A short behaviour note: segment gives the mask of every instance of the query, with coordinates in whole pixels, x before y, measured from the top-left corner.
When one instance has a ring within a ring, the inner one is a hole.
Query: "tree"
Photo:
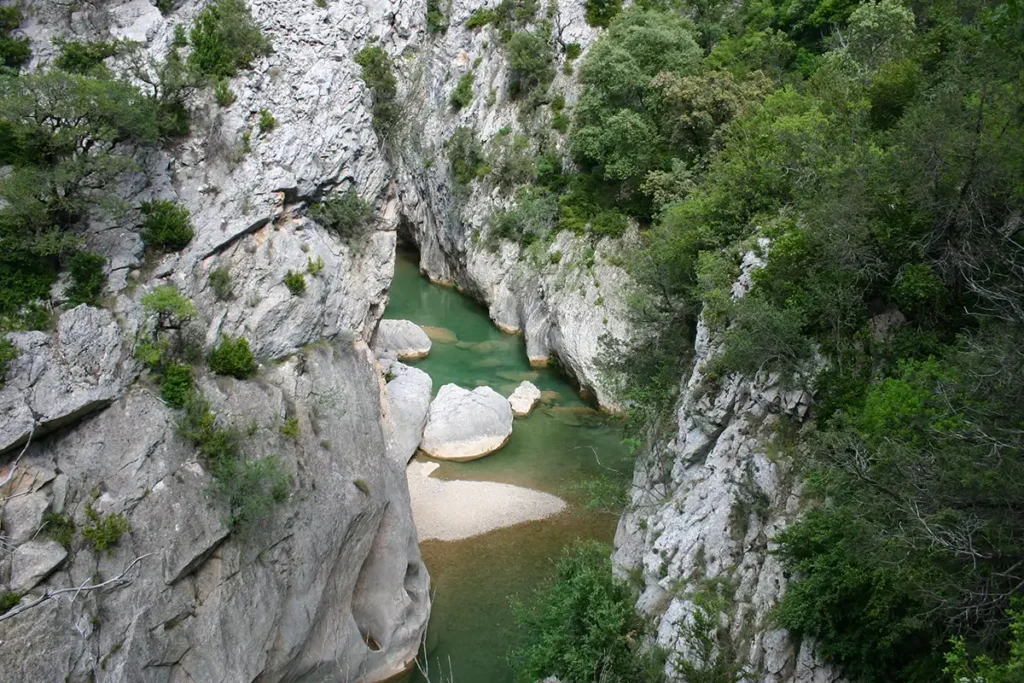
[[[255,58],[269,53],[271,49],[270,42],[255,23],[244,0],[214,0],[204,8],[197,17],[189,36],[192,48],[189,58],[190,64],[201,73],[213,78],[229,78],[235,75],[239,69],[248,68]]]

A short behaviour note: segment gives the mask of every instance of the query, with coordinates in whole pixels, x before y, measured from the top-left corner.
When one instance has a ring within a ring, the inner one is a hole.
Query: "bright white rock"
[[[430,406],[420,449],[430,456],[438,459],[458,461],[472,460],[490,454],[506,444],[511,435],[513,415],[508,400],[489,387],[479,387],[470,391],[453,384],[443,385]]]
[[[541,391],[529,381],[523,381],[513,392],[508,399],[509,403],[514,415],[519,416],[527,416],[541,399]]]
[[[424,358],[428,355],[432,344],[426,333],[419,325],[407,320],[382,320],[379,325],[374,339],[373,350],[378,357],[395,358],[402,360],[412,360]]]

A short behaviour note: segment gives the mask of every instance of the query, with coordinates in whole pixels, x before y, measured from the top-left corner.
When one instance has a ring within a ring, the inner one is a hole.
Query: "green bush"
[[[260,112],[260,117],[258,125],[261,134],[267,133],[273,130],[277,125],[277,121],[270,111],[264,108]]]
[[[315,260],[312,258],[307,258],[307,273],[313,276],[318,275],[325,268],[325,264],[322,258],[318,256]]]
[[[529,603],[513,602],[513,608],[517,629],[517,643],[510,649],[509,656],[517,682],[531,683],[547,676],[555,676],[564,681],[616,681],[620,683],[654,683],[662,680],[660,662],[648,660],[635,651],[645,630],[644,624],[633,608],[635,597],[626,585],[615,580],[611,572],[610,548],[595,542],[579,542],[565,550],[557,563],[555,578],[537,589]]]
[[[107,262],[106,258],[100,254],[86,251],[77,251],[70,258],[68,262],[68,270],[70,274],[70,282],[65,292],[69,308],[84,304],[95,306],[99,303],[99,299],[106,281],[105,267]]]
[[[553,49],[547,40],[534,33],[522,31],[514,34],[505,45],[509,64],[510,82],[510,92],[513,97],[524,96],[545,91],[553,79],[555,74]]]
[[[141,209],[144,217],[141,233],[142,240],[147,246],[166,251],[174,251],[182,249],[192,240],[194,233],[190,218],[190,213],[187,208],[169,200],[153,200],[142,203]]]
[[[474,72],[468,72],[461,77],[450,99],[452,106],[457,110],[467,107],[472,103],[473,95]]]
[[[222,375],[229,375],[239,379],[247,379],[257,372],[258,366],[247,339],[243,337],[232,339],[226,335],[222,335],[220,343],[212,349],[207,359],[208,365],[213,372]]]
[[[112,41],[100,41],[88,42],[68,41],[57,39],[54,44],[61,50],[53,64],[57,68],[72,73],[87,75],[95,72],[101,75],[107,74],[103,64],[104,60],[117,54],[120,48],[119,43]]]
[[[186,322],[196,316],[197,312],[192,302],[180,294],[174,285],[158,285],[141,298],[141,302],[145,311],[158,317],[158,327],[163,328],[179,328]]]
[[[466,28],[472,30],[478,28],[484,27],[491,24],[495,24],[499,21],[499,16],[496,10],[487,8],[479,8],[474,10],[465,24]]]
[[[47,512],[42,516],[43,532],[55,541],[59,543],[67,549],[69,549],[73,540],[75,529],[74,521],[70,514],[62,513]]]
[[[160,382],[161,397],[167,405],[173,408],[183,408],[193,389],[194,385],[191,366],[180,363],[169,363],[163,370]]]
[[[217,300],[221,301],[225,301],[233,298],[233,292],[229,267],[222,266],[211,270],[209,277],[209,284]]]
[[[565,49],[566,58],[568,61],[572,61],[578,58],[582,53],[582,46],[578,43],[574,42],[568,44]]]
[[[192,51],[189,56],[189,63],[201,73],[214,78],[228,78],[234,76],[239,69],[247,68],[256,57],[268,54],[270,50],[270,42],[255,23],[244,0],[213,0],[200,12],[190,33]]]
[[[432,34],[437,33],[444,33],[448,27],[448,20],[444,12],[441,7],[441,0],[427,0],[427,20],[428,32]]]
[[[530,139],[527,135],[499,135],[490,142],[488,156],[490,161],[491,173],[491,179],[502,191],[507,193],[517,186],[522,185],[534,180],[535,174],[535,161]]]
[[[19,357],[21,352],[10,340],[5,334],[0,334],[0,388],[5,387],[6,378],[6,374],[10,363]]]
[[[295,272],[289,269],[286,274],[283,280],[284,283],[292,295],[293,296],[300,296],[305,292],[307,287],[304,275],[300,272]]]
[[[622,8],[622,0],[585,0],[585,18],[588,25],[595,27],[607,27]]]
[[[347,240],[360,237],[367,229],[372,213],[372,208],[369,203],[361,198],[354,188],[350,188],[343,193],[328,198],[323,201],[311,205],[308,212],[309,216],[322,225],[336,232],[342,239]]]
[[[517,192],[515,205],[507,210],[498,212],[491,217],[488,238],[490,245],[494,246],[498,240],[507,240],[526,245],[545,239],[552,234],[556,226],[558,211],[557,199],[551,194],[525,188]]]
[[[235,95],[230,89],[228,80],[222,78],[217,81],[214,87],[215,100],[220,107],[229,107],[235,100]]]
[[[0,66],[17,69],[31,58],[31,49],[27,38],[12,38],[10,32],[19,27],[22,19],[20,8],[16,5],[0,7]]]
[[[88,522],[82,529],[82,537],[90,542],[95,552],[111,551],[110,549],[118,543],[122,535],[131,531],[131,527],[122,513],[115,513],[102,515],[94,509],[91,502],[86,502],[85,512]]]
[[[400,110],[397,100],[397,80],[394,75],[391,60],[386,51],[377,45],[372,45],[363,48],[355,57],[355,61],[362,69],[362,78],[373,94],[373,124],[378,133],[383,135],[390,131],[399,120]]]
[[[459,127],[444,145],[451,165],[453,179],[458,185],[466,186],[474,180],[485,175],[490,171],[485,162],[482,146],[472,128]]]
[[[279,427],[279,431],[281,434],[290,438],[297,439],[300,434],[300,428],[298,418],[293,417],[287,420]]]

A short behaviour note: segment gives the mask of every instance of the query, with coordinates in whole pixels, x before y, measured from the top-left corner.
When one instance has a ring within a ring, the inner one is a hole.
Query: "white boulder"
[[[379,325],[374,339],[373,350],[378,357],[385,358],[397,358],[401,360],[412,360],[424,358],[428,355],[431,347],[431,340],[420,326],[408,320],[382,320]]]
[[[528,381],[522,381],[508,398],[510,406],[514,415],[519,416],[527,416],[541,399],[541,392],[535,385]]]
[[[443,385],[430,406],[420,448],[431,457],[444,460],[465,461],[482,457],[502,448],[511,436],[513,416],[508,400],[489,387],[479,387],[470,391],[453,384]]]
[[[412,458],[420,444],[430,404],[433,384],[429,375],[421,370],[407,366],[396,361],[385,360],[381,363],[385,370],[387,379],[386,392],[389,419],[385,421],[385,433],[389,457],[403,466]]]

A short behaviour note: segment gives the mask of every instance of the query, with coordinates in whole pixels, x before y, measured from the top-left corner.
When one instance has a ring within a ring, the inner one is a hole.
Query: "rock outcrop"
[[[380,363],[385,372],[386,384],[386,406],[385,423],[389,457],[402,465],[406,465],[416,452],[421,441],[431,401],[433,382],[427,373],[395,361],[384,360]]]
[[[811,399],[804,390],[783,390],[776,376],[760,375],[752,381],[738,376],[727,377],[717,389],[709,384],[701,369],[721,348],[702,319],[698,325],[692,374],[682,382],[676,434],[666,443],[657,444],[637,463],[631,491],[632,504],[621,520],[616,534],[614,564],[619,576],[641,576],[642,592],[636,607],[657,623],[656,643],[680,657],[688,652],[687,638],[702,591],[711,585],[724,586],[727,610],[717,616],[727,626],[732,648],[748,671],[747,680],[759,683],[834,683],[843,679],[837,670],[816,657],[812,641],[801,642],[773,624],[770,613],[785,591],[787,576],[774,553],[776,536],[801,510],[798,486],[789,459],[770,455],[774,428],[785,413],[798,419],[806,413]],[[750,279],[745,275],[761,263],[750,255],[744,262],[744,277],[733,293],[742,295]],[[670,658],[665,670],[669,680],[677,680]]]
[[[58,320],[56,332],[51,335],[40,332],[11,333],[10,338],[21,353],[8,370],[8,382],[0,391],[0,453],[22,444],[32,435],[37,438],[107,405],[121,394],[133,378],[133,364],[124,348],[122,330],[109,311],[82,305],[64,313]]]
[[[447,384],[441,387],[430,406],[420,447],[427,455],[442,460],[465,461],[476,459],[492,453],[505,445],[511,436],[513,416],[508,400],[489,387],[479,387],[470,391],[453,384]]]
[[[396,358],[400,360],[414,360],[426,357],[429,353],[431,346],[431,341],[427,334],[419,325],[407,320],[381,320],[377,328],[373,343],[373,349],[378,358]]]
[[[111,406],[72,429],[31,444],[20,467],[66,474],[66,487],[53,478],[38,490],[51,508],[67,511],[80,531],[86,523],[87,503],[102,515],[123,514],[131,528],[109,552],[96,552],[78,533],[67,561],[42,586],[49,588],[73,587],[115,577],[139,557],[128,584],[105,591],[82,592],[74,602],[57,598],[0,624],[0,669],[10,681],[85,680],[94,674],[106,681],[247,680],[381,680],[402,670],[415,657],[429,610],[428,576],[420,560],[406,489],[404,466],[386,457],[376,388],[378,380],[366,347],[318,345],[271,369],[257,381],[205,380],[202,387],[222,422],[247,430],[243,446],[247,458],[277,457],[291,478],[289,497],[260,526],[240,531],[226,527],[226,509],[207,493],[212,480],[193,448],[174,433],[175,415],[142,386],[133,388]],[[11,579],[25,589],[61,563],[63,549],[48,541],[29,541],[15,549]],[[277,428],[287,416],[297,419],[298,437],[284,437]]]
[[[523,381],[513,392],[508,399],[512,411],[515,416],[525,416],[529,414],[540,400],[542,395],[540,390],[529,381]]]

